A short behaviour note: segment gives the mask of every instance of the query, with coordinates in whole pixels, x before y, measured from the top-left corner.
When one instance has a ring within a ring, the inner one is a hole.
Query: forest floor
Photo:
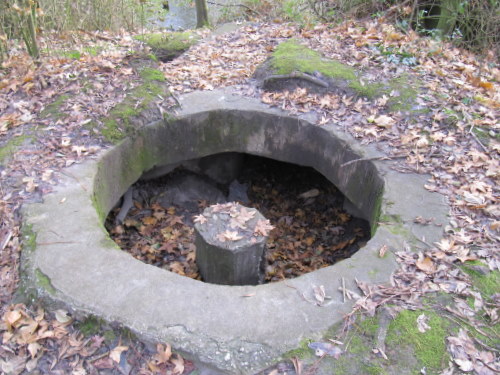
[[[429,244],[423,239],[420,248],[403,248],[396,254],[400,265],[390,287],[377,285],[361,287],[353,312],[346,317],[346,324],[323,343],[338,347],[330,359],[355,355],[354,334],[367,336],[385,332],[388,340],[380,339],[363,355],[372,363],[359,373],[394,373],[383,364],[397,359],[399,351],[388,342],[401,325],[414,326],[415,330],[400,331],[401,343],[417,347],[415,360],[423,373],[457,374],[463,372],[485,375],[500,372],[499,355],[499,246],[500,232],[499,177],[500,129],[498,124],[500,71],[490,55],[481,57],[439,41],[400,31],[383,18],[349,22],[335,28],[323,25],[302,29],[292,24],[249,24],[229,33],[205,39],[171,62],[153,64],[162,72],[170,94],[157,94],[151,102],[162,113],[175,113],[176,97],[187,92],[232,86],[243,95],[258,97],[266,104],[279,107],[292,115],[314,111],[319,114],[318,127],[331,121],[366,144],[374,143],[389,156],[400,160],[398,169],[403,172],[428,173],[429,179],[426,189],[446,195],[451,206],[450,221],[440,242]],[[21,48],[15,48],[0,70],[0,289],[2,345],[0,349],[0,370],[7,374],[35,373],[76,374],[188,374],[197,371],[191,362],[172,352],[169,343],[150,344],[141,342],[131,333],[95,318],[78,321],[65,310],[46,311],[34,301],[23,301],[17,290],[20,280],[20,256],[23,247],[21,205],[43,199],[70,165],[95,157],[100,151],[111,146],[105,136],[106,119],[117,105],[127,99],[127,94],[145,81],[132,56],[148,54],[147,48],[127,34],[75,33],[41,35],[42,57],[36,65]],[[390,94],[373,100],[333,94],[316,95],[300,89],[290,92],[264,92],[256,87],[252,77],[257,66],[266,60],[277,44],[293,37],[328,57],[362,70],[366,82],[405,77],[415,89],[415,106],[396,109],[390,106],[391,98],[403,95],[396,87]],[[321,356],[317,359],[306,348],[266,373],[314,373],[327,358]],[[379,324],[373,333],[365,322],[385,314],[389,316],[390,325]],[[432,218],[415,217],[422,224],[432,224]],[[443,324],[447,327],[436,339],[432,336]]]

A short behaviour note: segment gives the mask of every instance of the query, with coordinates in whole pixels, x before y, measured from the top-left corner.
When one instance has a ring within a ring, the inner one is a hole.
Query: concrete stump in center
[[[206,208],[202,214],[195,217],[196,249],[196,261],[204,282],[227,285],[255,285],[260,283],[263,277],[261,269],[268,233],[273,228],[265,218],[256,209],[244,207],[237,203],[232,202],[223,204],[217,204]]]

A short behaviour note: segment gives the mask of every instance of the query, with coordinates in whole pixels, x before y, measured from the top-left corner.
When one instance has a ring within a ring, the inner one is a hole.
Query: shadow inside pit
[[[223,153],[155,169],[144,174],[142,179],[132,186],[122,200],[110,213],[106,221],[106,227],[114,241],[123,249],[139,260],[191,278],[200,279],[195,259],[193,216],[201,213],[209,205],[231,201],[236,201],[245,206],[255,208],[267,218],[275,227],[269,235],[265,257],[265,282],[273,282],[295,277],[335,263],[352,255],[370,239],[370,227],[368,221],[354,217],[343,209],[345,199],[341,192],[322,175],[312,168],[241,153]]]

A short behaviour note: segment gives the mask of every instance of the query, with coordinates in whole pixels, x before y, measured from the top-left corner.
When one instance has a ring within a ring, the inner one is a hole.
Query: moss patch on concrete
[[[446,348],[446,339],[448,330],[450,323],[435,312],[419,310],[416,311],[402,310],[394,320],[390,323],[387,338],[388,347],[397,352],[401,350],[401,346],[412,349],[421,366],[425,366],[429,374],[438,372],[447,365],[449,358]],[[431,328],[423,333],[418,330],[417,319],[421,314],[425,314],[429,319],[428,324]]]
[[[295,40],[289,40],[278,45],[272,56],[271,63],[271,67],[275,70],[276,74],[284,75],[296,72],[301,72],[311,74],[318,72],[329,78],[340,79],[347,81],[349,87],[358,93],[359,95],[371,98],[375,96],[383,86],[380,84],[363,84],[360,80],[355,70],[351,67],[336,61],[322,57],[319,53],[301,44]]]
[[[134,38],[145,43],[150,47],[156,58],[157,58],[163,61],[168,61],[178,56],[193,45],[197,43],[200,39],[199,35],[191,31],[184,32],[153,33],[134,36]]]
[[[196,43],[199,39],[199,37],[196,33],[189,31],[183,32],[154,33],[139,35],[133,37],[137,40],[145,42],[150,48],[155,49],[162,49],[176,51],[180,51],[185,50]]]
[[[310,349],[308,345],[313,341],[305,338],[304,340],[302,340],[298,348],[292,350],[286,353],[281,356],[285,359],[288,359],[296,357],[296,358],[303,359],[312,358],[314,357],[312,349]]]
[[[100,131],[106,140],[112,143],[117,143],[126,137],[134,133],[136,129],[133,123],[133,119],[141,114],[141,112],[148,108],[150,104],[160,96],[164,96],[169,95],[166,87],[161,84],[165,81],[164,74],[160,71],[152,68],[147,67],[140,70],[139,74],[143,80],[143,83],[133,89],[122,102],[115,106],[110,112],[108,116],[103,122],[103,126]]]
[[[388,83],[368,83],[363,81],[360,74],[353,68],[340,62],[323,57],[320,53],[309,48],[292,39],[278,45],[271,58],[271,67],[277,75],[286,75],[295,72],[300,72],[310,74],[318,72],[327,77],[335,79],[345,80],[349,88],[355,91],[358,95],[366,97],[371,99],[377,96],[395,94],[390,96],[388,103],[389,107],[392,111],[407,111],[412,110],[419,89],[419,85],[411,80],[409,76],[405,75],[391,79]]]
[[[36,282],[38,286],[42,288],[50,294],[55,294],[56,290],[53,286],[49,277],[43,273],[40,269],[36,269],[35,272]]]
[[[29,137],[25,135],[19,135],[21,136],[14,137],[11,139],[7,141],[7,143],[0,147],[0,165],[4,165],[13,155],[16,151],[23,143],[29,139]]]

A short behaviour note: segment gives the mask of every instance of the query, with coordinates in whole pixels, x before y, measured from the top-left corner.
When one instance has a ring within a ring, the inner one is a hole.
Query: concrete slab
[[[343,166],[349,160],[382,156],[373,147],[362,146],[333,126],[317,126],[302,118],[290,117],[255,100],[234,95],[228,90],[217,90],[212,92],[194,93],[181,98],[183,108],[176,119],[149,124],[134,139],[127,139],[98,158],[70,168],[53,193],[46,196],[44,203],[24,206],[24,225],[27,245],[23,251],[23,272],[25,281],[50,303],[66,305],[76,313],[91,314],[122,324],[147,339],[169,343],[188,357],[228,374],[253,374],[271,364],[284,353],[295,348],[306,338],[318,339],[352,309],[353,301],[344,302],[338,288],[344,278],[348,289],[356,290],[355,279],[371,283],[386,283],[397,266],[392,252],[401,250],[405,244],[417,244],[423,237],[428,244],[441,238],[441,228],[412,223],[415,216],[434,217],[437,224],[446,225],[448,208],[442,196],[425,190],[423,186],[427,176],[402,174],[391,169],[391,161],[359,161]],[[230,151],[249,153],[316,168],[334,183],[374,227],[381,222],[368,244],[349,259],[291,280],[258,286],[224,286],[203,283],[142,263],[118,248],[106,233],[103,224],[105,216],[127,189],[148,169],[217,153]],[[312,299],[314,286],[323,285],[331,300],[321,306],[305,301],[301,293]],[[385,258],[379,258],[379,249],[385,245],[391,250]]]

